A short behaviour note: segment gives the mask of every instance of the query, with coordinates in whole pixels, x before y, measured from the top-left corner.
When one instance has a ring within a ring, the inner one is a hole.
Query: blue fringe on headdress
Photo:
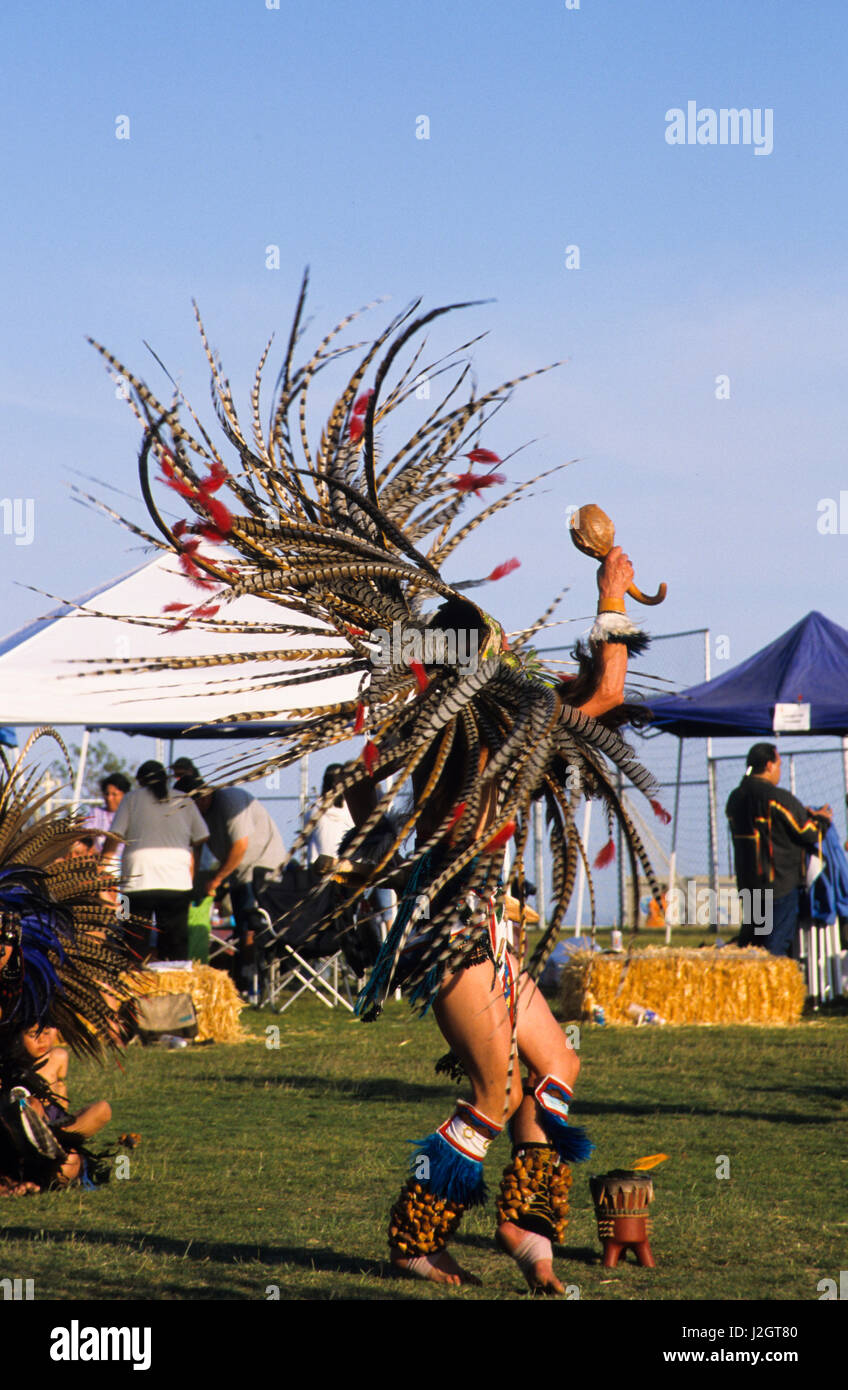
[[[430,856],[425,854],[417,865],[406,886],[403,897],[399,901],[393,925],[381,947],[379,954],[366,983],[356,999],[355,1013],[366,1021],[372,1021],[379,1016],[389,993],[404,932],[418,900],[418,885],[424,875]]]
[[[432,967],[427,973],[424,978],[409,995],[409,1001],[412,1006],[419,1008],[419,1017],[424,1018],[429,1010],[438,991],[439,986],[445,967],[444,961],[440,964]]]
[[[562,1160],[568,1164],[586,1161],[594,1150],[595,1146],[582,1127],[572,1125],[537,1106],[536,1114],[538,1121]]]
[[[64,941],[70,930],[68,914],[45,897],[38,873],[20,866],[12,866],[0,872],[0,909],[18,914],[21,920],[21,947],[24,964],[23,993],[15,1012],[16,1023],[23,1028],[45,1021],[51,1001],[62,988],[54,961],[63,962],[65,955]]]
[[[427,1190],[436,1196],[446,1198],[466,1208],[485,1204],[488,1196],[482,1162],[466,1157],[445,1140],[438,1132],[433,1132],[421,1141],[416,1141],[416,1148],[410,1160],[410,1172]],[[427,1176],[422,1176],[425,1161]]]

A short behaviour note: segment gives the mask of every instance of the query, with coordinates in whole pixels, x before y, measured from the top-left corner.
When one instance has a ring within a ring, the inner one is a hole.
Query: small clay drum
[[[649,1217],[649,1204],[654,1200],[653,1180],[644,1172],[633,1170],[614,1170],[606,1174],[590,1178],[590,1186],[595,1207],[599,1236],[604,1246],[604,1266],[610,1268],[616,1266],[623,1251],[632,1248],[640,1265],[652,1268],[655,1264],[649,1242],[652,1224]]]

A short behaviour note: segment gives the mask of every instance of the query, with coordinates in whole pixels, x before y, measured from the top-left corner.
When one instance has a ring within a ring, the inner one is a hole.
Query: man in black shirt
[[[743,904],[750,904],[752,892],[771,893],[771,931],[757,938],[754,931],[755,916],[762,921],[762,915],[745,912],[739,946],[762,945],[775,956],[789,955],[798,927],[798,891],[805,878],[805,850],[821,854],[822,835],[833,815],[829,805],[812,812],[789,792],[779,786],[781,762],[777,748],[773,744],[758,743],[749,750],[745,777],[729,797],[726,808],[734,845],[737,885],[743,896]]]

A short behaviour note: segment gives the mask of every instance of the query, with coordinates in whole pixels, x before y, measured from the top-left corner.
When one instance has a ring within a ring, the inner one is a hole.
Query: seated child
[[[67,1079],[70,1058],[67,1049],[58,1045],[58,1034],[56,1028],[36,1025],[20,1032],[12,1045],[5,1052],[2,1066],[4,1099],[19,1106],[20,1129],[28,1142],[28,1149],[17,1156],[16,1191],[39,1190],[52,1185],[62,1186],[87,1177],[84,1144],[111,1120],[111,1108],[107,1101],[98,1101],[72,1116],[68,1110]]]

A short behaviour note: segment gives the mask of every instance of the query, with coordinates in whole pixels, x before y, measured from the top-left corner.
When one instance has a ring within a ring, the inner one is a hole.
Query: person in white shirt
[[[209,833],[195,803],[189,797],[169,795],[166,769],[157,761],[148,761],[139,768],[136,777],[139,786],[125,795],[117,811],[104,844],[104,857],[114,853],[119,840],[124,841],[120,878],[133,916],[145,919],[148,925],[134,928],[132,944],[143,958],[152,954],[152,935],[154,920],[158,935],[156,952],[161,960],[186,960],[188,952],[188,914],[192,896],[196,855]]]
[[[310,838],[307,849],[307,860],[310,865],[320,857],[337,858],[339,846],[343,838],[354,826],[354,822],[347,807],[344,796],[340,795],[320,818]],[[344,770],[342,766],[336,763],[328,765],[324,773],[321,791],[323,796],[333,789]]]

